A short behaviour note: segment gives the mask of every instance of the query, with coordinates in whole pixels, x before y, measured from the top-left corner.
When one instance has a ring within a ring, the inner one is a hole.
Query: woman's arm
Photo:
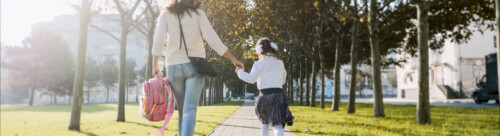
[[[166,39],[167,29],[167,17],[166,12],[164,12],[160,14],[158,18],[158,22],[156,25],[154,36],[152,52],[153,57],[154,56],[161,56],[164,50],[164,44]]]
[[[210,23],[206,14],[203,10],[198,10],[199,14],[198,18],[199,24],[199,28],[201,32],[202,36],[211,48],[216,51],[220,56],[225,55],[228,49],[222,42]]]
[[[161,69],[159,68],[157,63],[158,61],[159,56],[153,56],[153,61],[152,65],[153,71],[153,75],[156,75],[157,73],[161,73]]]
[[[153,44],[153,47],[151,52],[153,57],[153,62],[152,64],[153,72],[152,74],[154,75],[161,72],[161,70],[158,66],[157,64],[159,57],[160,56],[161,56],[164,50],[164,44],[166,39],[167,29],[167,17],[166,12],[164,12],[159,15],[158,22],[155,29]]]
[[[244,64],[239,61],[231,54],[229,50],[227,50],[225,54],[224,52],[224,57],[225,57],[230,60],[231,60],[231,61],[235,67],[239,68],[244,69]]]

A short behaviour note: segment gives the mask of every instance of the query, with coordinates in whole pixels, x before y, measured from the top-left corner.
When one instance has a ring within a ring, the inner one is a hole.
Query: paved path
[[[236,112],[231,115],[223,122],[212,131],[209,135],[212,136],[261,136],[261,124],[255,113],[255,109],[254,102],[250,101],[246,101]],[[297,136],[291,132],[287,129],[285,129],[285,136]],[[269,131],[270,132],[269,136],[273,136],[272,132],[273,132],[271,128]]]

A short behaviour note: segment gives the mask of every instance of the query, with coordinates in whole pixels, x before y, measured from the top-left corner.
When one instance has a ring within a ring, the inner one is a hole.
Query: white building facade
[[[446,39],[443,47],[438,50],[429,50],[429,82],[430,100],[441,100],[457,98],[471,98],[472,90],[475,87],[476,83],[485,73],[485,55],[496,52],[496,47],[494,43],[495,35],[494,31],[486,31],[482,34],[476,31],[466,43],[456,43],[449,39]],[[414,99],[418,99],[418,58],[411,58],[408,62],[401,67],[397,67],[398,89],[398,98]]]

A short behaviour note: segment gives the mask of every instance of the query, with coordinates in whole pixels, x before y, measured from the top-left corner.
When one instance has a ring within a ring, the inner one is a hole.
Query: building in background
[[[429,78],[430,100],[440,100],[458,98],[470,98],[477,81],[485,74],[485,56],[496,51],[496,47],[494,42],[495,38],[495,33],[492,31],[485,31],[482,35],[480,32],[476,31],[466,43],[458,43],[446,38],[443,48],[436,50],[431,50],[429,53]],[[398,89],[398,98],[414,99],[418,99],[418,58],[411,58],[408,62],[401,67],[397,67]],[[404,58],[408,56],[400,56]]]
[[[61,36],[68,44],[74,58],[76,59],[79,39],[79,34],[80,16],[75,14],[76,15],[62,15],[54,17],[53,21],[47,22],[43,22],[32,25],[32,31],[39,29],[47,29]],[[120,42],[114,39],[108,35],[94,28],[89,26],[88,33],[87,48],[86,57],[95,59],[99,63],[103,61],[107,57],[112,57],[119,63]],[[128,60],[130,58],[136,60],[136,66],[135,70],[138,70],[144,66],[147,60],[146,39],[140,32],[135,30],[129,33],[126,50],[126,56]],[[120,37],[121,32],[119,15],[115,14],[108,14],[106,15],[94,15],[92,18],[92,24],[108,32]],[[100,85],[92,89],[92,102],[102,102],[106,101],[106,89],[101,85]],[[2,97],[9,97],[10,92],[14,91],[8,85],[5,79],[7,78],[9,70],[2,68],[2,89]],[[41,91],[37,90],[35,94],[35,104],[44,104],[51,103],[51,97],[48,96]],[[110,102],[118,101],[118,83],[110,92]],[[129,101],[135,100],[135,91],[137,91],[141,88],[136,86],[129,89],[130,93]],[[57,103],[68,103],[71,96],[57,96]],[[84,88],[84,101],[87,101],[86,94],[88,90]],[[3,101],[7,99],[2,99],[2,103],[11,103],[13,102]]]

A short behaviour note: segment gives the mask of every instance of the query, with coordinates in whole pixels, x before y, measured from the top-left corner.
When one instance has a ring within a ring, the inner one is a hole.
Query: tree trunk
[[[152,60],[153,56],[152,55],[153,37],[154,33],[155,25],[156,24],[152,23],[151,26],[154,26],[148,30],[147,41],[148,46],[147,47],[147,56],[146,71],[145,80],[151,79],[153,77],[152,72]]]
[[[87,94],[87,102],[89,105],[90,101],[90,95],[91,91],[90,93],[91,89],[92,88],[89,88]]]
[[[106,91],[107,89],[106,94],[106,103],[109,103],[109,87],[106,87]]]
[[[357,64],[357,50],[356,52],[357,46],[357,37],[359,30],[358,24],[358,20],[359,20],[357,16],[355,16],[353,20],[354,20],[353,25],[353,30],[351,40],[352,38],[351,55],[351,78],[349,95],[349,99],[347,113],[355,113],[355,104],[356,88],[356,84]],[[355,9],[357,9],[357,2],[355,2]]]
[[[30,95],[29,106],[32,106],[34,102],[34,95],[37,82],[35,81],[33,84],[33,85],[30,91]]]
[[[333,91],[334,97],[332,105],[332,111],[339,111],[340,99],[340,78],[341,56],[343,55],[341,55],[343,43],[343,33],[337,40],[335,63],[334,80],[334,93]]]
[[[200,106],[204,106],[204,101],[205,93],[205,89],[206,87],[204,83],[202,90],[201,89],[201,94],[199,100],[199,104]]]
[[[119,83],[119,92],[118,105],[117,122],[125,122],[125,114],[124,109],[125,111],[125,84],[126,76],[125,78],[126,66],[126,52],[127,38],[129,26],[124,22],[126,18],[125,17],[121,17],[122,21],[122,29],[120,45],[120,56]]]
[[[374,116],[377,117],[385,117],[383,101],[382,89],[381,82],[381,71],[380,62],[381,58],[380,54],[378,32],[378,26],[377,15],[378,13],[376,0],[371,0],[370,3],[370,10],[369,14],[370,14],[369,20],[370,38],[371,47],[372,73],[373,84],[374,96]]]
[[[316,66],[315,66],[317,62],[314,59],[312,62],[312,85],[311,100],[311,105],[309,106],[314,107],[316,107],[316,82],[317,78],[316,80],[317,73],[316,70]]]
[[[300,79],[299,84],[299,98],[300,96],[299,101],[299,105],[303,105],[303,76],[302,67],[302,63],[299,63],[299,81]]]
[[[500,60],[499,62],[500,58],[500,0],[495,0],[496,2],[496,7],[495,5],[496,13],[496,33],[497,31],[496,39],[497,43],[496,41],[497,53],[497,63],[498,73],[500,73]],[[500,81],[500,76],[498,76],[498,81]],[[500,94],[499,96],[499,101],[500,99]],[[499,87],[500,89],[500,85],[499,83]]]
[[[324,62],[323,58],[324,60],[323,52],[322,54],[320,50],[320,68],[321,76],[320,74],[321,80],[321,92],[320,105],[321,109],[324,109],[325,107],[325,90],[324,85],[325,87],[325,82],[324,77],[325,79],[324,68]]]
[[[289,86],[289,100],[291,101],[289,101],[292,105],[294,102],[293,96],[294,94],[293,83],[292,74],[291,74],[293,69],[290,63],[289,65],[289,70],[288,74],[289,73],[287,77],[288,77],[289,81],[288,80]]]
[[[136,85],[135,93],[136,92],[135,101],[137,104],[138,100],[138,89]]]
[[[75,76],[73,90],[73,94],[74,100],[72,105],[72,109],[70,123],[68,127],[69,130],[75,130],[80,131],[80,122],[82,102],[82,98],[85,70],[86,49],[87,43],[88,26],[90,19],[90,4],[88,0],[81,0],[80,19],[80,29],[78,54],[78,58],[77,68],[75,72]]]
[[[416,122],[420,124],[430,124],[431,122],[430,112],[429,95],[429,77],[428,79],[429,72],[428,49],[429,51],[428,44],[428,4],[425,0],[421,0],[417,2],[417,17],[418,23],[417,28],[418,40],[418,53],[419,59],[418,74],[419,92],[417,105]]]
[[[310,96],[309,98],[310,94],[310,77],[312,77],[308,74],[307,73],[309,67],[307,62],[307,58],[306,60],[306,99],[305,97],[306,101],[305,106],[310,106]]]
[[[208,105],[211,105],[212,103],[212,78],[209,78],[208,82],[209,86],[208,90],[209,88],[209,90],[208,103],[207,101]]]

